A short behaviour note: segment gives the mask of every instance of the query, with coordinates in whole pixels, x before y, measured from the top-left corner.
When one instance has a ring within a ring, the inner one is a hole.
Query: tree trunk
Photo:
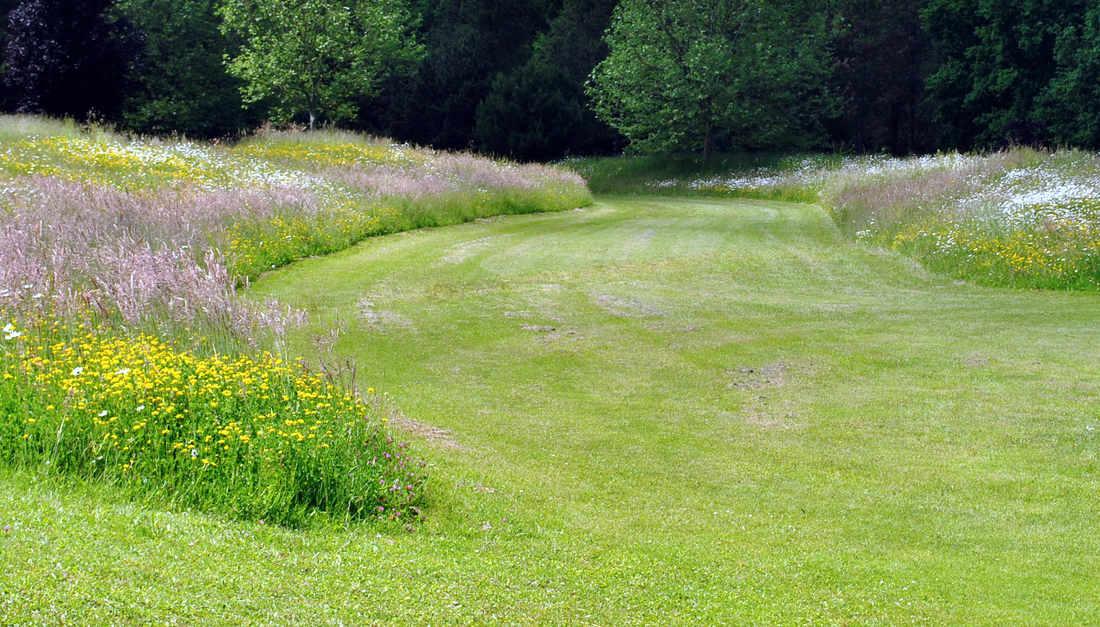
[[[708,126],[705,132],[703,147],[703,159],[704,165],[709,164],[712,148],[712,128]]]
[[[316,121],[315,115],[313,111],[309,111],[309,127],[310,131],[315,130],[315,119]]]

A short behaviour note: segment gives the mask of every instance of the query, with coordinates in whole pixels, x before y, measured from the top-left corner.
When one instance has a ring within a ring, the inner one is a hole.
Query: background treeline
[[[380,76],[377,87],[354,103],[355,114],[341,124],[420,144],[476,150],[533,160],[618,151],[629,145],[644,151],[835,149],[904,153],[1031,144],[1100,147],[1100,4],[1087,0],[784,0],[407,0],[417,59]],[[274,104],[254,96],[242,100],[242,79],[226,69],[243,44],[237,31],[225,28],[221,0],[0,0],[4,61],[1,100],[5,110],[97,119],[145,133],[180,133],[198,137],[229,137],[271,120]],[[252,4],[236,1],[238,15]]]

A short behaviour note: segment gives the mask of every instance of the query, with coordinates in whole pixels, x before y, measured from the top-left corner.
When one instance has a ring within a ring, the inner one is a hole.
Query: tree
[[[374,120],[367,120],[363,126],[395,136],[399,139],[451,149],[472,148],[477,108],[490,91],[493,78],[500,73],[506,73],[524,63],[531,55],[531,44],[560,8],[561,0],[418,0],[423,20],[420,39],[425,43],[426,57],[413,76],[390,81],[381,102],[373,108]]]
[[[287,122],[304,113],[313,129],[318,119],[337,122],[353,118],[357,112],[357,99],[373,95],[381,79],[396,67],[416,62],[423,52],[409,31],[414,25],[413,17],[400,0],[349,0],[342,2],[327,0],[226,0],[221,8],[225,33],[241,36],[243,46],[228,62],[229,73],[244,81],[241,91],[245,103],[271,102],[271,114],[276,121]]]
[[[474,134],[478,148],[522,159],[537,160],[555,159],[570,154],[591,154],[611,151],[621,146],[621,138],[616,132],[596,117],[588,105],[584,84],[593,67],[607,55],[607,49],[601,38],[617,0],[565,0],[561,11],[551,22],[549,28],[536,39],[529,59],[509,72],[496,75],[489,92],[478,106]]]
[[[622,0],[605,37],[611,53],[593,72],[589,88],[596,114],[627,137],[634,149],[646,152],[701,150],[706,158],[716,146],[739,149],[792,147],[816,142],[822,137],[821,120],[832,108],[833,100],[826,88],[831,67],[826,16],[812,9],[810,2],[773,3],[766,0]]]
[[[3,52],[6,48],[8,21],[8,16],[13,9],[19,4],[19,0],[0,0],[0,59],[3,59]],[[0,110],[9,110],[14,108],[9,87],[3,78],[7,73],[5,61],[0,60]]]
[[[920,3],[910,0],[840,0],[838,9],[839,27],[833,46],[837,61],[834,77],[834,89],[843,102],[842,115],[830,124],[834,139],[861,152],[886,150],[900,155],[933,148],[934,134],[922,103],[924,95],[924,77],[929,70],[927,37],[921,25]]]
[[[922,13],[937,59],[936,69],[928,78],[929,103],[943,132],[941,144],[967,149],[974,147],[995,147],[1013,143],[1034,144],[1052,140],[1046,121],[1037,108],[1038,102],[1050,88],[1060,71],[1056,50],[1059,41],[1072,42],[1091,2],[1082,0],[929,0]],[[1062,60],[1073,63],[1073,54],[1066,50]],[[1087,104],[1077,101],[1069,106]]]
[[[118,114],[127,84],[127,78],[141,49],[141,35],[126,21],[110,14],[112,0],[23,0],[9,15],[5,50],[6,82],[18,111],[84,118],[94,114],[110,118]]]
[[[1097,79],[1100,74],[1100,5],[1092,3],[1080,18],[1071,20],[1057,33],[1054,48],[1055,74],[1038,96],[1033,117],[1043,122],[1050,142],[1065,145],[1100,147],[1100,83]]]
[[[231,135],[260,121],[243,111],[239,80],[226,73],[223,58],[235,49],[233,43],[220,32],[221,21],[216,12],[217,0],[119,0],[118,11],[145,35],[145,46],[134,76],[135,88],[128,94],[123,113],[123,122],[126,127],[144,132],[159,133],[179,132],[206,137]]]

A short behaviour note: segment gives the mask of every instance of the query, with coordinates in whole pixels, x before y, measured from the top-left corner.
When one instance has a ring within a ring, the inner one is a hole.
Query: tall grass
[[[43,304],[27,301],[37,295],[63,314],[85,309],[106,312],[134,325],[147,317],[190,325],[204,317],[228,322],[244,336],[255,334],[257,321],[272,320],[271,311],[251,311],[236,298],[236,287],[263,272],[304,257],[337,251],[370,236],[426,226],[440,226],[497,214],[561,210],[592,202],[584,181],[569,171],[396,146],[382,141],[334,132],[263,135],[232,147],[118,137],[102,131],[83,133],[66,124],[15,116],[0,120],[0,279],[0,309],[18,311]]]
[[[0,461],[37,471],[104,480],[178,504],[235,516],[298,525],[319,512],[340,518],[403,517],[416,509],[423,477],[362,399],[290,360],[262,352],[302,315],[271,304],[256,307],[238,297],[238,288],[263,272],[304,257],[338,251],[370,236],[500,214],[569,209],[592,201],[583,180],[572,172],[418,149],[345,133],[266,133],[233,146],[127,137],[37,117],[0,117],[0,386]]]
[[[379,419],[372,417],[363,401],[310,373],[271,354],[197,357],[149,336],[122,338],[44,318],[31,327],[7,323],[0,344],[0,459],[17,466],[111,482],[177,504],[282,524],[302,525],[316,512],[349,518],[380,514],[401,518],[413,512],[424,476],[404,451],[387,440]]]
[[[703,195],[748,197],[813,203],[817,192],[796,175],[808,168],[829,169],[841,165],[842,157],[838,155],[787,155],[776,153],[732,153],[715,155],[705,162],[701,156],[689,154],[580,158],[566,160],[561,164],[583,176],[594,193],[621,194]],[[728,182],[733,175],[747,177],[731,187]]]

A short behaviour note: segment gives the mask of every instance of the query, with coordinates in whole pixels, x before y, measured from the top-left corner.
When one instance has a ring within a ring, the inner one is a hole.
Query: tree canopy
[[[166,133],[181,131],[205,137],[229,135],[259,124],[261,119],[258,111],[246,112],[240,92],[241,81],[225,72],[224,58],[236,50],[234,39],[224,37],[220,31],[221,21],[216,12],[217,0],[119,0],[117,11],[144,34],[145,44],[132,79],[135,87],[128,92],[123,109],[122,121],[126,126],[143,132]]]
[[[320,121],[443,148],[470,149],[536,160],[621,150],[658,151],[841,149],[901,153],[1030,144],[1100,147],[1100,5],[1085,0],[579,0],[0,0],[0,44],[3,54],[0,108],[102,120],[132,131],[230,137],[269,121],[282,124]]]
[[[111,14],[112,0],[23,0],[9,12],[5,39],[5,81],[13,107],[19,111],[85,118],[91,116],[114,117],[118,115],[125,93],[131,86],[127,80],[142,46],[142,36],[124,19]]]
[[[621,146],[621,140],[616,132],[595,116],[584,89],[584,83],[593,66],[606,56],[607,49],[601,35],[615,5],[615,0],[565,0],[561,11],[551,22],[547,30],[535,39],[531,55],[526,62],[495,77],[489,90],[478,106],[474,134],[476,145],[483,150],[528,159],[550,159],[569,154],[587,154],[611,151]]]
[[[400,0],[353,0],[342,2],[327,0],[225,0],[221,8],[225,32],[242,38],[241,48],[228,62],[229,73],[243,80],[241,92],[246,103],[269,102],[272,119],[285,122],[305,113],[312,129],[318,118],[333,122],[349,120],[356,116],[355,99],[372,95],[383,77],[395,67],[416,62],[422,51],[410,34],[414,17]]]
[[[706,155],[715,147],[744,149],[812,144],[822,133],[819,122],[832,103],[826,85],[831,67],[826,20],[790,2],[783,6],[764,0],[621,0],[606,37],[610,55],[594,69],[589,89],[597,115],[622,133],[636,149],[647,152],[700,150]]]

